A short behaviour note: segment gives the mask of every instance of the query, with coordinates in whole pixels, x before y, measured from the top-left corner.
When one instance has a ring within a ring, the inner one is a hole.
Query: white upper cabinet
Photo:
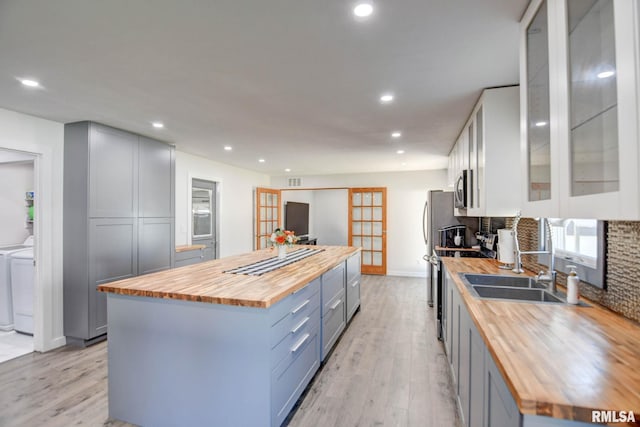
[[[640,62],[638,27],[639,7],[637,0],[533,0],[529,6],[521,23],[521,159],[523,174],[522,215],[531,216],[640,220],[640,151],[638,144],[640,118],[639,114]]]
[[[461,158],[457,163],[458,167],[454,176],[459,176],[465,169],[467,173],[466,199],[467,209],[455,209],[456,215],[479,216],[514,216],[520,207],[521,175],[520,167],[519,90],[517,86],[485,89],[462,131],[451,153]]]

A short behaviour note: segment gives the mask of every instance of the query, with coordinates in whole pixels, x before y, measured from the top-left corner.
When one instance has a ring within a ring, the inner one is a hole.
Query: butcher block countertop
[[[270,249],[266,249],[168,270],[104,284],[97,287],[100,291],[124,295],[172,299],[228,305],[267,308],[299,289],[360,250],[360,248],[341,246],[314,246],[313,249],[322,249],[323,251],[278,269],[259,276],[225,273],[228,270],[277,256],[277,251]],[[301,247],[295,246],[286,250],[293,251]]]
[[[522,414],[537,415],[591,422],[591,410],[633,411],[637,420],[640,413],[640,326],[590,301],[591,307],[501,301],[475,298],[467,289],[458,274],[462,272],[513,275],[511,271],[500,270],[495,260],[464,258],[443,258],[444,263],[460,293],[467,308],[505,380]]]
[[[196,244],[192,245],[184,245],[176,246],[175,251],[179,253],[193,250],[197,250],[206,248],[206,245],[200,244]]]

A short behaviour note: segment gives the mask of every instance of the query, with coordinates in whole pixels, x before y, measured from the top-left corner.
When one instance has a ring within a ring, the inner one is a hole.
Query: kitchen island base
[[[319,332],[319,311],[314,311],[318,321],[307,320],[307,324],[315,323],[303,335],[306,339],[294,342],[295,360],[291,365],[273,359],[271,326],[272,310],[109,294],[108,299],[109,332],[108,349],[109,377],[109,417],[139,425],[158,426],[193,425],[235,426],[242,425],[260,426],[279,425],[318,369],[320,349]],[[283,386],[282,381],[290,382]]]
[[[102,285],[99,291],[106,292],[109,324],[108,357],[109,381],[109,414],[111,418],[146,426],[202,425],[211,426],[277,426],[281,425],[319,368],[322,355],[327,355],[346,326],[344,321],[324,324],[321,319],[346,319],[346,306],[355,311],[359,305],[359,248],[323,246],[313,255],[263,274],[235,274],[229,272],[252,263],[271,260],[274,254],[266,249]],[[347,275],[351,278],[350,291],[346,293]],[[334,315],[327,318],[328,309]]]
[[[269,419],[270,407],[268,399],[270,388],[268,358],[263,357],[261,349],[268,345],[268,332],[260,325],[266,325],[266,311],[248,308],[109,294],[107,303],[109,324],[108,357],[109,381],[109,417],[138,425],[159,426],[192,425],[232,425],[232,419],[227,418],[230,412],[237,416],[242,425],[263,425]]]

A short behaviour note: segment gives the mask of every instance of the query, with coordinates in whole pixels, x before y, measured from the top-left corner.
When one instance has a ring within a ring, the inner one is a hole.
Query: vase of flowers
[[[298,237],[296,237],[293,231],[286,230],[282,230],[278,228],[274,231],[270,237],[270,240],[277,249],[278,251],[278,259],[285,259],[287,254],[286,249],[287,246],[291,246],[298,241]]]

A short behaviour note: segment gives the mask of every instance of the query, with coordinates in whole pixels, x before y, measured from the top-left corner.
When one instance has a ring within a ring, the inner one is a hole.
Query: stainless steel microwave
[[[467,182],[468,170],[463,170],[459,175],[456,181],[454,191],[454,207],[460,209],[467,209]]]

